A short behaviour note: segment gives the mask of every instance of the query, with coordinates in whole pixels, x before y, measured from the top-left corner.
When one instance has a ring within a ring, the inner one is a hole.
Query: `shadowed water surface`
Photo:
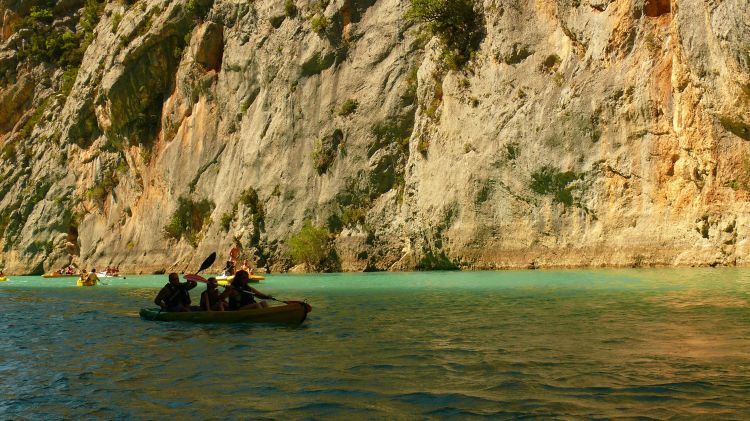
[[[303,325],[296,327],[251,325],[200,325],[143,321],[136,315],[140,307],[148,307],[167,277],[145,276],[111,280],[107,286],[77,289],[73,278],[51,280],[34,277],[13,277],[0,288],[0,419],[79,419],[83,418],[182,419],[418,418],[619,417],[679,417],[750,418],[750,269],[691,269],[679,270],[563,271],[344,274],[303,276],[271,275],[258,289],[286,299],[307,299],[315,308]],[[203,285],[192,291],[196,302]]]

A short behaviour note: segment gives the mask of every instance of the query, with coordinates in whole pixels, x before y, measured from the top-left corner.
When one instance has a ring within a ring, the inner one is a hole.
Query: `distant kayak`
[[[52,273],[48,273],[50,274],[45,274],[41,276],[44,278],[58,278],[73,277],[77,277],[80,275],[78,274],[68,274]]]
[[[119,278],[122,277],[118,274],[109,274],[105,272],[97,272],[96,275],[100,278]]]
[[[9,278],[5,277],[0,277],[0,282],[4,282],[9,280]]]
[[[288,304],[280,306],[269,307],[262,309],[256,309],[236,311],[205,311],[183,312],[160,312],[158,308],[146,309],[140,309],[140,316],[146,320],[169,321],[181,321],[199,323],[241,323],[245,322],[262,323],[278,323],[297,324],[301,323],[306,319],[307,313],[311,311],[311,307],[305,303],[291,300]]]
[[[232,281],[234,279],[234,275],[228,275],[230,276],[222,275],[214,277],[218,280],[217,281],[218,285],[223,286],[229,285]],[[249,275],[249,283],[260,283],[266,277],[258,275]]]

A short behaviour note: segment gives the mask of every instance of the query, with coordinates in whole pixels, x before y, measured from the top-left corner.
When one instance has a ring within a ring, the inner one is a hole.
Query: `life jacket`
[[[243,307],[249,304],[255,303],[254,295],[248,290],[243,289],[241,286],[235,285],[233,283],[232,288],[238,293],[229,297],[229,310],[238,310]]]
[[[171,308],[179,306],[189,306],[191,302],[190,296],[188,290],[182,285],[174,286],[170,283],[168,283],[164,286],[171,292],[164,300],[166,304],[167,308]]]

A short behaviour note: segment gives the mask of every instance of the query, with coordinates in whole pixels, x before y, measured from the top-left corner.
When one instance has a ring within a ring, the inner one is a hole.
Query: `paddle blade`
[[[185,276],[184,274],[184,279],[189,280],[187,281],[199,282],[208,283],[207,279],[199,275],[195,274],[186,274]]]
[[[213,252],[205,259],[196,273],[198,273],[210,267],[214,262],[216,258],[216,252]]]

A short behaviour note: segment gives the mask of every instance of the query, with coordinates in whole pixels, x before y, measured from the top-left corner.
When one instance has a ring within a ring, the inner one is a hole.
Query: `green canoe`
[[[170,312],[160,311],[156,308],[140,310],[140,316],[147,320],[170,321],[182,321],[200,323],[238,323],[247,322],[270,323],[281,323],[298,324],[303,322],[311,308],[308,304],[296,301],[290,301],[287,305],[269,307],[264,309],[258,309],[235,311],[216,311]]]

